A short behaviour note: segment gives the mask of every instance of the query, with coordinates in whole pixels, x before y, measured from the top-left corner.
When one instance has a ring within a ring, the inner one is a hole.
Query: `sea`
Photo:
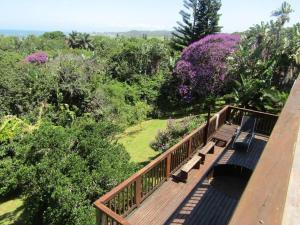
[[[30,35],[34,35],[37,36],[41,35],[47,31],[28,30],[12,30],[0,29],[0,35],[6,36],[10,36],[25,37]]]

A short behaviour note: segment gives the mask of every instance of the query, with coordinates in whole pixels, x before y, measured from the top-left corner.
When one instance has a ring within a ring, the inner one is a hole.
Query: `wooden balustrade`
[[[171,154],[171,173],[175,171],[188,160],[189,156],[189,147],[190,141],[189,139],[179,145]]]
[[[97,210],[96,211],[96,219],[97,225],[130,225],[123,217],[117,214],[111,210],[103,204],[98,201],[97,200],[94,204]]]
[[[255,132],[258,133],[266,135],[270,135],[277,121],[278,117],[277,115],[257,111],[246,109],[230,106],[229,109],[230,113],[229,114],[229,121],[235,124],[240,124],[242,119],[243,115],[247,115],[256,117],[257,119],[256,127],[255,128]]]
[[[128,224],[123,218],[140,205],[142,201],[143,201],[164,182],[170,177],[172,173],[182,166],[187,161],[191,158],[198,148],[204,145],[205,141],[205,130],[206,125],[201,125],[200,127],[192,132],[171,148],[162,154],[128,179],[103,196],[94,203],[97,211],[97,225],[110,225],[119,224],[123,225]],[[252,115],[258,118],[256,130],[261,133],[266,134],[270,134],[277,120],[277,116],[272,114],[264,113],[251,110],[243,109],[231,106],[226,106],[211,118],[207,135],[209,139],[213,135],[215,131],[228,121],[236,124],[240,123],[243,115]]]
[[[141,197],[142,197],[141,201],[148,197],[151,193],[165,181],[167,176],[166,175],[166,171],[167,159],[164,159],[149,171],[142,175],[142,190]]]

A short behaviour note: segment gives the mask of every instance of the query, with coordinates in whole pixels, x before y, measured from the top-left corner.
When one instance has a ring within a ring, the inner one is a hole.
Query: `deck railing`
[[[289,97],[283,109],[265,148],[248,183],[229,223],[231,225],[237,225],[241,224],[245,225],[260,224],[285,225],[288,224],[300,224],[299,209],[299,175],[299,157],[297,157],[299,153],[300,108],[300,75],[299,75],[290,92]]]
[[[206,129],[206,124],[202,125],[185,137],[181,141],[159,156],[135,174],[103,196],[94,203],[97,213],[97,224],[100,225],[123,225],[128,224],[124,218],[136,208],[163,183],[171,176],[171,174],[183,165],[187,161],[191,158],[198,148],[204,145],[206,136],[205,131],[209,132],[207,135],[209,139],[215,132],[219,128],[227,122],[239,124],[243,115],[245,114],[249,115],[250,114],[258,118],[257,131],[268,135],[271,131],[277,119],[276,115],[259,112],[230,106],[226,106],[211,118],[208,129]]]
[[[251,116],[256,117],[257,120],[255,130],[256,133],[264,134],[269,136],[271,134],[274,127],[278,119],[278,116],[273,114],[256,111],[247,109],[230,106],[229,109],[230,110],[229,115],[228,121],[233,123],[236,124],[240,124],[242,119],[243,115],[247,115]]]

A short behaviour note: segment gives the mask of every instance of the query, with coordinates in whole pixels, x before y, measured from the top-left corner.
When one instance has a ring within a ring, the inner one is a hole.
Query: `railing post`
[[[231,122],[230,120],[231,112],[231,107],[229,106],[226,113],[226,121]]]
[[[208,107],[207,121],[205,129],[204,140],[204,145],[206,145],[208,141],[208,135],[210,124],[210,118],[211,110],[211,106]]]
[[[171,171],[171,154],[169,154],[166,159],[166,176],[167,178],[170,177]]]
[[[135,184],[135,200],[137,207],[139,207],[141,202],[142,188],[141,176],[140,176],[136,179]]]
[[[96,209],[96,225],[105,225],[107,224],[106,217],[105,213],[102,212],[98,209]]]
[[[192,154],[192,137],[190,137],[189,140],[189,145],[188,152],[188,156],[189,158]]]

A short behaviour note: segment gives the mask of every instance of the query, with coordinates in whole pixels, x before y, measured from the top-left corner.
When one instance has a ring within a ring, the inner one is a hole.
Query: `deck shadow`
[[[190,194],[177,209],[174,214],[170,216],[166,223],[163,225],[192,225],[196,224],[207,225],[222,225],[228,224],[228,222],[231,217],[240,197],[247,182],[243,179],[239,179],[235,177],[235,178],[229,180],[235,182],[235,189],[233,194],[229,194],[227,190],[221,190],[228,187],[224,187],[224,182],[228,181],[228,179],[218,181],[218,177],[209,184],[208,179],[201,180],[199,183]]]
[[[250,147],[250,151],[248,152],[237,151],[229,147],[220,157],[213,168],[215,168],[214,177],[212,180],[208,180],[205,176],[200,180],[196,186],[163,225],[192,225],[196,224],[203,225],[227,225],[246,186],[267,142],[259,138],[255,138]],[[230,168],[224,173],[217,170],[219,170],[226,166]]]

